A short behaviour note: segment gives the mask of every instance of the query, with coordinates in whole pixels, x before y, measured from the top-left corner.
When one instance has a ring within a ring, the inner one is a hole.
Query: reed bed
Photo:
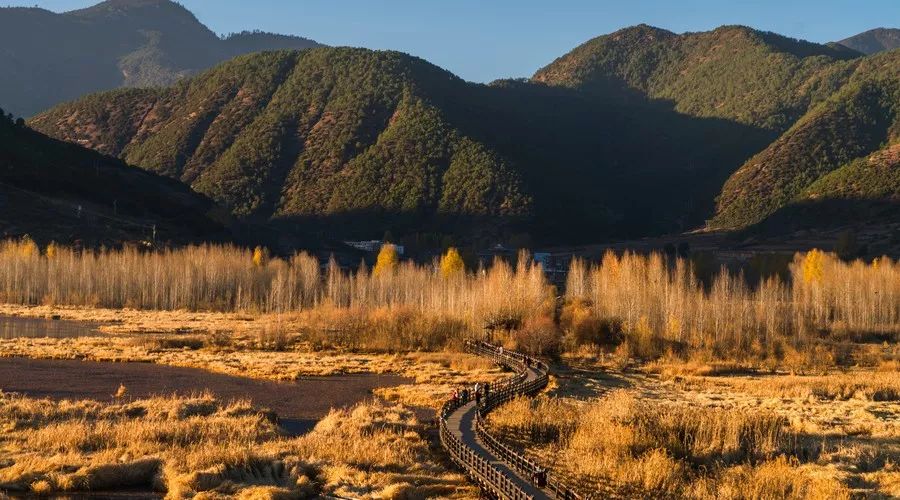
[[[607,253],[599,263],[592,265],[576,259],[570,269],[566,291],[567,306],[562,316],[564,325],[576,343],[615,344],[624,336],[633,354],[646,358],[657,357],[665,351],[708,351],[720,358],[740,358],[750,354],[783,357],[785,350],[801,346],[812,340],[857,341],[876,336],[896,337],[900,328],[900,265],[885,257],[868,264],[860,261],[845,263],[833,255],[814,250],[805,254],[797,254],[791,268],[792,277],[788,283],[770,277],[752,289],[742,277],[722,269],[710,286],[704,286],[695,276],[688,261],[680,258],[670,262],[658,254],[644,255]]]
[[[128,247],[120,250],[80,250],[52,245],[42,250],[29,239],[0,243],[0,300],[17,304],[60,304],[115,308],[272,313],[304,311],[326,306],[340,309],[373,310],[379,308],[399,308],[436,317],[447,317],[473,327],[497,318],[510,318],[515,324],[552,310],[553,292],[540,268],[524,254],[516,267],[499,261],[477,272],[449,272],[446,266],[393,262],[372,272],[362,265],[356,270],[343,270],[332,260],[323,267],[315,256],[302,252],[287,259],[269,258],[261,248],[254,251],[226,245],[203,245],[150,252]]]
[[[764,411],[749,411],[668,405],[643,401],[630,392],[619,390],[598,401],[578,405],[564,400],[545,399],[515,401],[500,408],[489,417],[490,425],[502,434],[519,437],[540,455],[552,456],[557,473],[564,475],[587,491],[598,491],[612,497],[691,498],[703,499],[720,498],[850,498],[850,490],[835,478],[816,474],[804,469],[804,463],[815,462],[822,449],[821,441],[804,437],[792,431],[784,417]],[[551,426],[556,437],[545,444]]]
[[[499,338],[510,347],[547,355],[588,346],[619,346],[624,358],[654,359],[671,352],[684,358],[696,352],[718,359],[784,359],[800,367],[823,362],[830,364],[844,362],[832,344],[877,339],[895,341],[900,333],[900,265],[888,258],[846,263],[831,254],[815,251],[796,255],[788,282],[772,277],[751,288],[741,275],[721,270],[709,285],[698,280],[687,259],[668,260],[659,254],[607,253],[598,264],[575,259],[569,271],[564,305],[557,319],[555,291],[540,268],[524,252],[514,266],[499,260],[487,267],[469,273],[451,250],[442,261],[424,265],[400,261],[388,250],[372,271],[363,265],[353,271],[340,268],[333,260],[322,266],[317,257],[301,252],[287,259],[271,258],[264,249],[249,250],[227,245],[203,245],[149,252],[133,248],[117,250],[79,250],[53,245],[43,249],[26,239],[0,242],[0,301],[16,304],[57,304],[112,308],[236,312],[254,314],[301,314],[308,320],[310,340],[378,350],[433,350],[443,348],[490,324],[506,330]],[[258,345],[275,350],[289,348],[284,325],[274,324],[258,338]]]
[[[323,495],[360,498],[411,497],[474,498],[477,492],[458,474],[448,471],[430,446],[425,429],[410,410],[401,406],[372,403],[330,412],[310,433],[299,437],[286,436],[264,413],[244,401],[224,402],[207,393],[186,397],[169,396],[135,400],[125,397],[113,402],[79,401],[54,401],[0,393],[0,489],[28,497],[131,489],[164,493],[169,498],[317,498]]]

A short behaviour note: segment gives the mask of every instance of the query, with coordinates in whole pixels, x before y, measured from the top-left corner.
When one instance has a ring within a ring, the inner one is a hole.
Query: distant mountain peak
[[[163,9],[174,13],[185,14],[193,18],[196,18],[188,9],[179,3],[169,0],[107,0],[93,6],[82,9],[71,11],[65,14],[73,15],[88,16],[103,14],[121,14],[140,9],[152,8]]]
[[[0,81],[0,106],[22,116],[32,115],[60,102],[98,91],[121,87],[147,87],[166,86],[186,76],[198,73],[232,57],[252,52],[283,49],[301,49],[319,46],[316,42],[302,37],[254,32],[247,32],[223,39],[199,21],[193,13],[179,3],[169,0],[107,0],[93,6],[58,14],[47,10],[0,8],[0,45],[6,49],[0,52],[0,65],[8,69]]]
[[[892,50],[900,47],[900,29],[883,27],[872,29],[837,42],[838,44],[868,55],[884,51]]]

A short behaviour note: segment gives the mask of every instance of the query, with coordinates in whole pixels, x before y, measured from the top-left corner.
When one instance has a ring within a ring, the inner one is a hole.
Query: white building
[[[345,244],[358,250],[371,253],[379,252],[386,243],[379,240],[370,240],[366,241],[344,241]],[[405,251],[404,246],[400,245],[394,245],[397,250],[398,255],[403,256]]]

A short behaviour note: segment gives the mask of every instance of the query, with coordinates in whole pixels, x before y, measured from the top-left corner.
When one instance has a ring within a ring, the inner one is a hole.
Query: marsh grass
[[[806,369],[849,362],[851,358],[842,343],[869,341],[873,338],[896,339],[900,328],[900,265],[887,258],[880,258],[869,264],[858,261],[845,263],[833,255],[815,251],[797,255],[791,267],[791,279],[787,284],[772,277],[751,288],[742,277],[722,270],[707,287],[695,277],[688,261],[679,258],[669,262],[659,254],[643,255],[628,253],[621,255],[608,252],[599,263],[591,265],[579,260],[574,261],[570,270],[566,292],[567,303],[561,314],[561,326],[566,331],[569,347],[587,344],[615,346],[624,345],[624,354],[644,359],[655,359],[665,355],[685,359],[701,356],[711,360],[748,361],[772,360]]]
[[[554,464],[563,475],[575,478],[586,491],[610,491],[640,496],[689,498],[849,498],[849,490],[836,479],[816,477],[803,470],[801,461],[814,460],[822,451],[821,443],[791,431],[786,418],[772,413],[657,404],[641,401],[629,392],[618,390],[601,400],[582,405],[564,400],[542,399],[537,401],[517,400],[497,410],[490,418],[490,424],[504,434],[525,437],[526,442],[547,445]],[[746,483],[746,490],[737,486]]]
[[[103,491],[133,488],[166,492],[170,498],[196,497],[309,498],[323,493],[357,497],[378,496],[403,482],[407,493],[417,497],[427,493],[451,498],[475,496],[463,477],[449,472],[433,453],[421,425],[411,411],[399,406],[368,404],[329,413],[309,434],[294,438],[285,437],[273,423],[246,402],[222,403],[206,393],[187,398],[163,397],[108,404],[89,401],[52,401],[0,394],[0,445],[6,460],[0,463],[0,486],[6,490],[42,494],[61,492]]]
[[[828,401],[845,401],[853,399],[864,401],[881,402],[900,401],[900,371],[875,371],[860,372],[855,371],[816,376],[738,377],[733,377],[723,382],[733,389],[745,393],[765,397],[793,398],[808,399],[812,398]],[[709,385],[703,378],[689,379],[689,382],[700,386]]]

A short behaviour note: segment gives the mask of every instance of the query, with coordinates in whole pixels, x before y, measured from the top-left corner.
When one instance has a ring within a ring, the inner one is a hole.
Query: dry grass
[[[329,414],[307,435],[296,438],[283,437],[275,426],[245,402],[223,403],[207,395],[184,398],[157,398],[112,404],[83,401],[52,402],[2,394],[0,401],[0,486],[8,490],[38,493],[111,490],[127,488],[162,491],[172,498],[192,497],[307,498],[323,493],[366,498],[380,497],[395,484],[407,483],[407,494],[465,498],[476,496],[460,475],[449,473],[431,450],[423,429],[411,412],[399,406],[371,404]]]
[[[728,378],[722,382],[732,389],[744,393],[764,397],[795,398],[807,400],[847,401],[853,399],[862,401],[891,402],[900,401],[900,371],[872,371],[868,370],[817,376],[799,376],[795,375],[781,376]],[[699,379],[709,384],[707,379]]]
[[[900,475],[900,409],[894,401],[881,401],[883,390],[898,387],[897,372],[888,369],[808,377],[785,375],[751,376],[677,376],[666,381],[636,374],[597,374],[598,385],[584,382],[591,378],[585,368],[564,370],[552,397],[514,401],[493,412],[489,419],[491,426],[586,491],[597,491],[612,499],[645,496],[685,498],[848,498],[852,495],[887,497],[895,496]],[[604,389],[604,385],[626,389]]]

